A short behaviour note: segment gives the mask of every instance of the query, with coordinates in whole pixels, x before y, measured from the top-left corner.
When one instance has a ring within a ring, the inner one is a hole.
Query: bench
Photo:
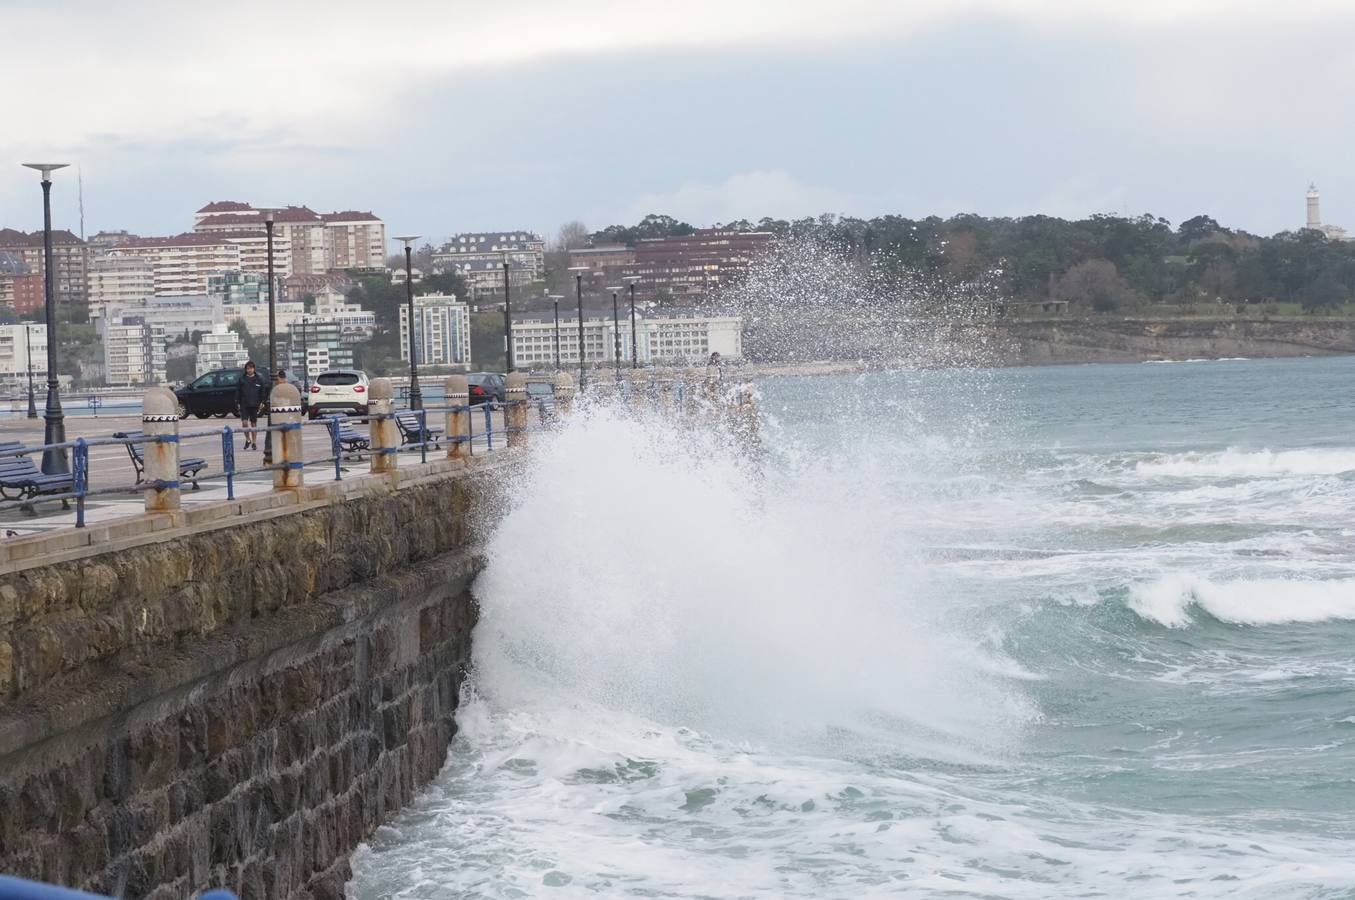
[[[143,449],[139,442],[145,439],[144,433],[139,431],[132,432],[115,432],[112,437],[129,442],[125,444],[134,467],[137,485],[143,482],[145,465]],[[180,478],[191,482],[193,490],[199,490],[198,473],[208,465],[204,458],[179,458],[179,472]]]
[[[443,429],[430,425],[426,427],[421,436],[420,429],[420,420],[418,415],[411,411],[395,413],[395,420],[401,435],[403,444],[418,444],[422,442],[426,442],[436,448],[440,445]]]
[[[0,456],[0,498],[7,500],[30,500],[40,495],[70,493],[74,487],[73,474],[43,474],[29,455]],[[24,445],[18,442],[0,443],[0,451],[24,451],[30,453]],[[31,511],[33,506],[26,503],[23,508]],[[63,506],[69,506],[64,499]]]
[[[344,416],[333,416],[328,418],[336,419],[339,425],[338,440],[343,456],[350,458],[360,458],[362,452],[370,450],[370,438],[363,435],[354,428],[348,418]]]

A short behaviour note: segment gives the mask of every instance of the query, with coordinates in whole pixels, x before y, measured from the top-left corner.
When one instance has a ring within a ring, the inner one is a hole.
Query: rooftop
[[[250,204],[237,201],[214,201],[209,203],[197,211],[199,213],[214,213],[225,212],[248,211],[253,210]]]

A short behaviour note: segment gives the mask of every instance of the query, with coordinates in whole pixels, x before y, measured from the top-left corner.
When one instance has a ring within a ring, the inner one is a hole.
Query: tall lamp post
[[[415,316],[412,280],[412,243],[418,239],[419,235],[405,235],[394,238],[403,243],[405,252],[409,341],[410,369],[409,406],[413,410],[422,409],[422,395],[418,380],[415,331]]]
[[[506,357],[506,371],[510,373],[514,371],[514,354],[512,340],[512,329],[509,272],[510,264],[507,250],[502,253],[502,262],[504,282],[504,322]]]
[[[611,293],[613,301],[614,359],[614,366],[617,378],[620,378],[621,358],[621,342],[619,328],[618,295],[621,289],[618,285],[607,288]]]
[[[562,295],[548,295],[553,304],[554,318],[554,344],[555,370],[559,371],[561,367],[560,321],[559,314],[559,303],[565,297]]]
[[[640,280],[640,276],[626,276],[622,279],[628,283],[629,291],[632,361],[632,368],[638,368],[638,343],[636,319],[635,291],[636,283]]]
[[[585,384],[585,349],[584,324],[582,298],[582,278],[584,273],[590,271],[589,266],[572,266],[567,270],[575,273],[576,285],[577,314],[578,348],[580,373],[579,388],[583,388]]]
[[[50,194],[52,185],[50,173],[69,164],[43,163],[22,164],[40,172],[44,207],[44,259],[45,319],[47,335],[47,393],[44,414],[45,423],[44,444],[51,445],[65,442],[64,414],[60,402],[56,352],[57,346],[55,320],[55,274],[53,262]],[[66,449],[45,449],[42,456],[41,469],[44,474],[68,474],[70,470]]]
[[[269,379],[275,382],[278,371],[275,300],[274,243],[274,230],[276,209],[264,207],[259,210],[263,216],[266,238],[266,272],[268,296],[269,350]],[[263,459],[265,465],[272,464],[272,404],[270,399],[265,410],[267,429],[265,433],[265,445]],[[266,386],[270,396],[273,383]]]
[[[305,401],[305,397],[309,395],[309,382],[308,378],[309,364],[308,349],[307,320],[306,315],[304,311],[300,319],[301,329],[302,368],[303,380],[303,406]]]
[[[37,419],[33,375],[30,324],[25,321],[26,360],[27,364],[28,392],[28,402],[27,419]]]

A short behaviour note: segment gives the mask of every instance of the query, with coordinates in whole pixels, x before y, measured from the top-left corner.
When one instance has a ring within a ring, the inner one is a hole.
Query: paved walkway
[[[185,504],[226,500],[223,455],[222,427],[228,425],[233,429],[236,498],[272,490],[272,472],[263,469],[262,452],[244,450],[239,420],[214,418],[203,420],[194,418],[181,421],[180,456],[205,458],[207,466],[200,474],[199,491],[186,486],[181,495]],[[90,524],[137,513],[145,506],[142,491],[135,487],[135,473],[127,448],[121,444],[90,447],[89,488],[93,490],[124,486],[128,491],[94,496],[86,501],[86,521]],[[73,527],[75,519],[74,502],[64,509],[61,502],[38,499],[32,511],[22,510],[18,501],[0,501],[0,537],[13,537]],[[134,415],[68,416],[66,422],[67,440],[106,438],[117,432],[141,430],[140,411]],[[305,421],[303,431],[308,483],[335,478],[334,462],[322,460],[331,455],[329,432],[323,421]],[[45,421],[12,416],[0,418],[0,441],[19,441],[29,446],[42,445]],[[490,452],[484,430],[484,413],[476,411],[472,419],[474,455]],[[369,472],[370,458],[364,453],[359,458],[342,460],[341,469],[344,476]],[[418,463],[421,457],[417,448],[399,453],[399,459]],[[443,413],[430,413],[430,426],[443,427]],[[504,448],[504,434],[494,434],[495,450]],[[446,453],[444,449],[427,448],[430,460]],[[495,431],[504,427],[502,412],[495,412]],[[353,426],[360,434],[368,434],[368,425],[354,422]]]

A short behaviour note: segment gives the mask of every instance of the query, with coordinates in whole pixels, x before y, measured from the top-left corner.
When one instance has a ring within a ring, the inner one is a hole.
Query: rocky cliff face
[[[1133,362],[1145,360],[1247,357],[1251,358],[1306,356],[1355,353],[1355,322],[1310,319],[1254,320],[1150,320],[1146,319],[1094,320],[1057,320],[1013,321],[973,327],[990,332],[986,340],[995,364],[1008,365],[1097,362]]]
[[[465,473],[218,530],[171,535],[167,540],[89,559],[29,569],[0,579],[0,867],[0,871],[117,895],[179,898],[213,885],[231,887],[245,897],[341,897],[349,852],[439,771],[449,742],[475,614],[468,587],[476,569],[471,521],[492,506],[492,472]]]

